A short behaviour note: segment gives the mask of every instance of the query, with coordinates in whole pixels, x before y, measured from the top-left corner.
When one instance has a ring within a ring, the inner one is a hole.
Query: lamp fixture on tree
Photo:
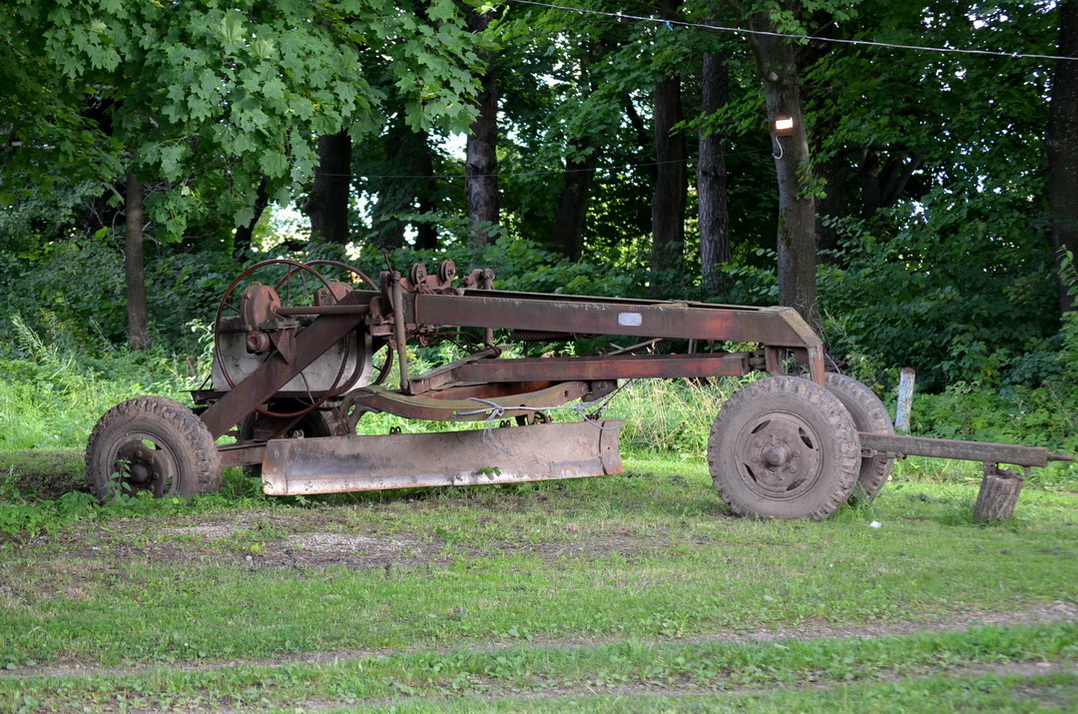
[[[789,116],[777,116],[772,121],[772,132],[775,137],[785,137],[794,135],[794,119]]]

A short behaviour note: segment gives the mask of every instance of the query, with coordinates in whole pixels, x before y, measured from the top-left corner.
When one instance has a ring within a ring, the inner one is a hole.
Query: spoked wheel
[[[228,333],[256,328],[259,322],[273,317],[273,309],[280,307],[310,306],[315,303],[315,293],[321,289],[332,300],[334,295],[330,282],[315,269],[297,261],[282,259],[271,259],[259,263],[247,269],[236,278],[221,297],[214,323],[215,361],[222,377],[228,388],[234,388],[241,377],[233,375],[222,351],[223,336]],[[244,298],[247,294],[257,298],[245,303]]]
[[[731,509],[738,515],[763,517],[823,519],[835,512],[847,501],[857,480],[860,466],[860,447],[853,419],[840,400],[822,387],[805,379],[794,377],[771,377],[743,387],[725,403],[714,422],[709,440],[708,457],[714,484]]]
[[[115,499],[118,491],[128,495],[150,490],[156,497],[171,495],[187,497],[218,490],[221,480],[220,461],[212,435],[202,422],[190,409],[170,399],[159,397],[143,396],[120,403],[108,411],[99,421],[91,433],[86,454],[86,470],[91,492],[102,501]]]
[[[833,373],[827,373],[825,382],[828,390],[840,399],[850,414],[858,431],[868,433],[889,435],[894,433],[889,414],[879,398],[865,385],[849,377]],[[861,459],[858,481],[850,497],[850,503],[855,505],[869,502],[877,496],[887,481],[894,461],[881,456],[872,456]]]
[[[340,288],[314,268],[313,264],[336,267],[354,273],[358,280],[371,284],[371,279],[359,270],[335,261],[315,261],[312,265],[285,259],[273,259],[259,263],[240,274],[225,292],[219,304],[214,327],[214,384],[221,390],[231,389],[259,365],[274,348],[267,335],[260,335],[265,344],[258,343],[259,334],[250,331],[264,321],[272,319],[280,307],[304,307],[320,304],[334,304],[341,295],[334,288]],[[297,392],[306,389],[308,397],[301,401],[291,401],[291,411],[282,412],[258,406],[257,411],[267,417],[280,418],[297,418],[313,412],[327,400],[345,391],[361,377],[363,369],[363,346],[353,337],[344,343],[346,348],[331,368],[332,381],[316,390],[310,389],[300,374],[302,384]],[[246,350],[241,346],[244,336],[256,338],[253,344],[249,341]]]

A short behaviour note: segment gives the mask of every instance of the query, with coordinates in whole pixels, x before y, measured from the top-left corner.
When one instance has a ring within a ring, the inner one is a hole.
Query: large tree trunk
[[[411,223],[406,214],[415,213],[417,202],[419,213],[428,213],[436,209],[433,197],[436,185],[433,179],[434,169],[427,131],[417,131],[406,125],[402,117],[396,117],[383,138],[387,166],[395,168],[388,172],[399,176],[379,179],[374,189],[379,197],[372,208],[372,220],[375,242],[380,247],[392,249],[403,247],[406,243],[406,228],[410,223],[416,230],[415,247],[421,249],[437,248],[437,227],[429,222]]]
[[[133,170],[127,173],[125,205],[126,210],[125,227],[125,274],[128,324],[127,329],[128,347],[133,350],[141,350],[149,347],[144,261],[144,238],[143,234],[144,212],[143,183],[134,175]]]
[[[1057,265],[1061,268],[1063,264],[1063,251],[1069,251],[1078,259],[1078,61],[1057,61],[1053,78],[1048,127],[1049,199],[1051,215],[1051,233],[1053,245],[1057,252]],[[1059,56],[1078,57],[1078,0],[1063,0],[1059,7],[1060,29]],[[1068,293],[1066,281],[1059,281],[1059,303],[1061,311],[1075,310],[1074,298]]]
[[[698,211],[702,275],[704,286],[713,292],[722,288],[721,266],[731,260],[727,195],[727,173],[724,147],[725,137],[703,125],[699,132],[699,156],[697,174]],[[705,116],[713,114],[728,104],[728,73],[725,54],[705,53],[703,58],[702,94],[701,109]]]
[[[252,219],[247,225],[236,228],[233,244],[233,254],[237,257],[245,260],[244,255],[250,251],[253,238],[254,231],[269,202],[269,197],[266,180],[262,180],[257,189],[254,202]]]
[[[686,150],[684,133],[674,128],[682,120],[681,103],[681,81],[679,76],[668,76],[655,85],[653,96],[654,116],[654,130],[656,149],[657,176],[652,207],[652,269],[654,278],[658,278],[662,272],[679,268],[683,257],[687,189],[686,170]],[[658,281],[653,279],[652,292],[657,294],[659,286]]]
[[[349,204],[351,180],[351,140],[346,130],[338,133],[320,136],[318,140],[319,165],[316,170],[313,187],[303,206],[311,221],[312,239],[341,244],[347,244],[350,238],[349,223]]]
[[[816,270],[815,207],[801,172],[809,165],[810,153],[802,109],[797,70],[793,46],[786,39],[764,35],[749,35],[763,83],[767,112],[772,121],[780,116],[793,118],[793,132],[791,136],[773,137],[779,200],[777,240],[779,300],[781,304],[794,307],[816,332],[822,332],[817,293]],[[755,16],[752,29],[774,32],[775,28],[765,16]]]
[[[563,187],[556,213],[552,233],[552,242],[560,246],[563,253],[573,261],[579,260],[582,254],[583,244],[583,231],[587,210],[590,187],[593,179],[598,157],[597,147],[592,139],[575,139],[570,142],[571,156],[566,159],[566,170]]]
[[[481,82],[481,91],[476,100],[478,114],[470,128],[466,143],[465,183],[470,221],[474,240],[479,245],[491,244],[494,239],[491,229],[500,222],[500,198],[498,185],[496,147],[497,143],[497,119],[499,92],[497,79],[489,64]],[[469,29],[474,32],[485,30],[492,18],[489,14],[472,15],[469,20]]]
[[[841,153],[816,167],[824,184],[824,196],[818,200],[817,206],[816,229],[817,250],[821,261],[833,264],[837,262],[834,251],[838,247],[839,235],[833,219],[845,218],[845,184],[849,169],[847,157]]]

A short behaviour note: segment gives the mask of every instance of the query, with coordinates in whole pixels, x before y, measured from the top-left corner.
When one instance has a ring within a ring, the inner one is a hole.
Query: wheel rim
[[[175,454],[159,436],[145,431],[133,431],[117,444],[108,461],[113,467],[121,492],[129,496],[135,495],[141,491],[152,491],[156,499],[176,491],[179,468]]]
[[[761,496],[772,499],[795,499],[810,491],[818,480],[824,459],[821,451],[822,437],[807,420],[793,413],[767,413],[759,416],[745,424],[737,437],[735,448],[737,472],[746,487]]]

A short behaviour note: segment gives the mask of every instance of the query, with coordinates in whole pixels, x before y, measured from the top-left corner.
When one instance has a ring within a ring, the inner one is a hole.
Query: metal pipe
[[[369,305],[338,305],[322,306],[290,307],[280,306],[274,309],[274,313],[281,316],[314,315],[341,314],[367,314],[370,309]]]
[[[1069,460],[1065,457],[1050,455],[1047,448],[1005,444],[923,438],[898,435],[859,433],[862,450],[899,457],[912,456],[921,456],[992,463],[1001,463],[1033,467],[1045,467],[1049,460]]]
[[[399,275],[393,273],[391,290],[393,299],[394,317],[395,347],[397,354],[400,377],[400,388],[405,393],[410,393],[411,386],[408,374],[406,347],[406,330],[402,288]]]

